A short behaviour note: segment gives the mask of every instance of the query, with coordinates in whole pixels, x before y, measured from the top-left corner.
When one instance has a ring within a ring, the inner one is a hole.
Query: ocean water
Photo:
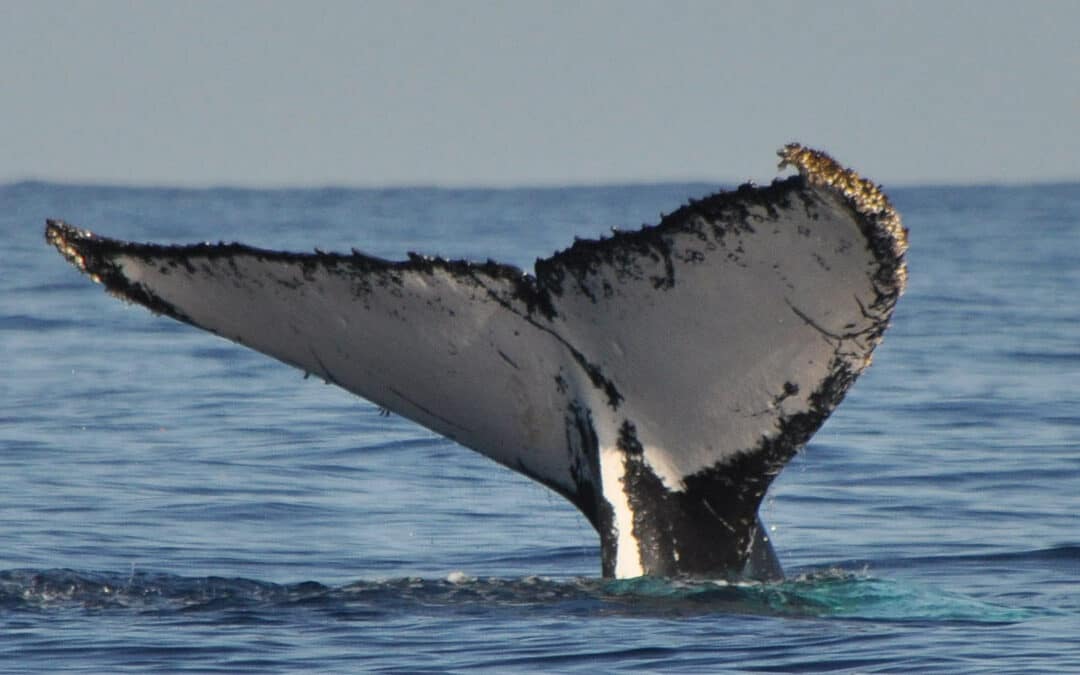
[[[504,190],[177,190],[19,183],[0,188],[0,498],[0,672],[590,671],[673,672],[1080,672],[1080,184],[897,189],[889,192],[911,232],[910,283],[874,363],[808,447],[780,476],[761,512],[790,578],[782,583],[741,585],[601,580],[597,536],[575,509],[552,492],[360,399],[238,346],[109,298],[67,264],[42,239],[45,217],[58,217],[113,237],[181,243],[224,240],[282,249],[360,250],[395,259],[411,251],[529,265],[579,238],[649,222],[715,187],[695,184]]]

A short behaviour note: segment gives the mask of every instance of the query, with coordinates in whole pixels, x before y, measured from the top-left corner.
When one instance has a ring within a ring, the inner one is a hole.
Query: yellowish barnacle
[[[858,175],[855,171],[845,168],[826,153],[790,143],[778,152],[781,159],[779,168],[794,167],[812,184],[828,186],[839,192],[862,214],[872,218],[877,228],[887,235],[893,245],[893,254],[899,261],[907,250],[907,230],[903,227],[900,217],[880,187]],[[907,275],[906,266],[900,263],[895,270],[895,282],[901,293],[905,286]]]
[[[781,158],[780,167],[794,166],[813,183],[829,185],[842,193],[857,205],[861,213],[886,215],[892,208],[887,198],[875,184],[860,177],[855,171],[845,168],[824,152],[802,147],[798,144],[789,144],[779,152]]]
[[[62,246],[61,251],[66,258],[72,263],[76,265],[80,270],[85,272],[87,266],[84,258],[79,251],[66,240],[62,240]]]
[[[99,274],[89,274],[86,260],[82,252],[69,239],[66,235],[70,233],[80,238],[91,239],[95,236],[89,231],[66,226],[63,228],[51,225],[47,230],[47,241],[55,247],[67,260],[81,271],[85,273],[96,283],[102,283]]]

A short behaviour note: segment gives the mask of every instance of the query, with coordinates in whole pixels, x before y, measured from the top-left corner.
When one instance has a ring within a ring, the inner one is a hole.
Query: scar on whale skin
[[[72,264],[112,294],[274,357],[406,417],[553,489],[575,505],[599,533],[603,576],[650,575],[766,579],[783,575],[757,511],[772,480],[821,425],[867,366],[906,284],[907,232],[882,189],[822,153],[793,143],[780,150],[781,164],[797,171],[764,187],[748,185],[691,201],[649,226],[596,240],[576,240],[568,249],[537,262],[532,274],[497,262],[476,263],[410,254],[399,262],[353,252],[282,253],[231,243],[166,246],[113,240],[53,219],[46,222],[46,239]]]

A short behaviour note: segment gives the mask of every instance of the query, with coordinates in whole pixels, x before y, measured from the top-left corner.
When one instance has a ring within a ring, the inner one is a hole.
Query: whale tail
[[[822,153],[791,144],[780,153],[799,173],[765,187],[746,186],[691,202],[651,226],[598,240],[579,240],[568,249],[536,263],[534,275],[490,261],[480,264],[410,254],[403,262],[353,254],[284,253],[234,244],[163,246],[115,241],[50,219],[45,237],[72,263],[116,296],[268,354],[432,429],[558,491],[578,507],[600,534],[603,575],[777,576],[780,570],[756,511],[772,479],[824,421],[869,361],[905,285],[906,232],[884,193]]]

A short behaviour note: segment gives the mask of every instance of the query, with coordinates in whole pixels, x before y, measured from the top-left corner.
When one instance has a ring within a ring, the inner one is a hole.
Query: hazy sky
[[[0,1],[0,182],[29,178],[137,184],[234,185],[550,184],[688,179],[768,181],[774,174],[776,148],[793,139],[821,148],[884,184],[1080,179],[1080,2],[656,2],[113,2]]]

